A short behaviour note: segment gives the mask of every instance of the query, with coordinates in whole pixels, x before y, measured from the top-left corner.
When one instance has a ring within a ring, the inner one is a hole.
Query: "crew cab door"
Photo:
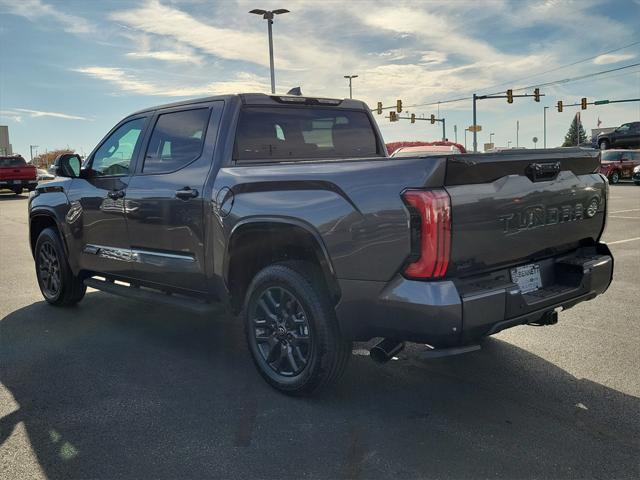
[[[95,272],[106,273],[128,277],[132,272],[129,238],[124,213],[124,199],[132,170],[142,142],[143,134],[148,117],[143,115],[129,118],[117,125],[105,138],[89,158],[83,170],[80,178],[76,178],[68,192],[71,208],[66,217],[71,233],[69,241],[70,248],[77,257],[80,268]]]
[[[132,251],[135,258],[135,278],[160,287],[164,286],[198,292],[206,292],[205,271],[205,245],[204,210],[206,206],[203,191],[211,166],[216,135],[223,102],[210,102],[157,111],[152,120],[147,142],[141,155],[141,160],[128,186],[125,207]]]

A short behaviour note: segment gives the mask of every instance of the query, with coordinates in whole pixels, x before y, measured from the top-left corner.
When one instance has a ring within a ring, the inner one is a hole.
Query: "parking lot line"
[[[624,213],[629,212],[640,211],[640,208],[635,208],[637,209],[631,209],[621,210],[612,212],[608,212],[611,214]]]
[[[607,245],[611,245],[616,244],[625,243],[633,241],[640,240],[640,237],[635,237],[633,238],[615,241],[613,242],[607,242]]]
[[[636,220],[640,219],[640,217],[633,217],[625,216],[609,215],[608,218],[613,218],[630,219],[636,219]]]

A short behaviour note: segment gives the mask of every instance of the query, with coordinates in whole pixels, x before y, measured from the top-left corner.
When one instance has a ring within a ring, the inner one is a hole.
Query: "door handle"
[[[113,190],[108,192],[108,197],[115,200],[122,198],[125,196],[125,191],[123,190]]]
[[[175,192],[175,196],[180,199],[183,200],[187,200],[192,198],[196,198],[198,195],[198,191],[187,186],[182,189]]]

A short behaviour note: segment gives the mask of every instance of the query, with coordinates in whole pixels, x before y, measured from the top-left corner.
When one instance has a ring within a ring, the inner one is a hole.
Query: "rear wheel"
[[[23,188],[21,187],[14,187],[13,190],[14,194],[17,195],[21,195],[23,190]]]
[[[341,335],[327,289],[313,267],[303,262],[286,262],[269,266],[259,272],[251,283],[246,296],[243,314],[248,345],[254,362],[263,378],[274,388],[291,395],[306,395],[315,393],[339,379],[351,354],[351,343],[345,340]]]
[[[609,140],[605,139],[604,139],[600,141],[599,146],[601,150],[606,150],[610,148],[610,144]]]
[[[618,171],[614,171],[614,172],[610,174],[609,178],[610,184],[616,184],[618,183],[620,179],[620,175]]]
[[[86,287],[82,281],[72,273],[59,237],[56,231],[50,228],[45,228],[38,237],[35,248],[36,275],[41,292],[48,303],[59,306],[69,306],[78,303],[85,295]]]

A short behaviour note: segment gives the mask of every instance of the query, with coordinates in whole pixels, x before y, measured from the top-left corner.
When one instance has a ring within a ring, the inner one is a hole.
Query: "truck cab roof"
[[[190,99],[151,107],[136,111],[133,115],[150,112],[155,110],[179,107],[208,102],[217,101],[227,101],[235,98],[239,98],[243,105],[305,105],[324,106],[336,108],[355,109],[368,109],[368,106],[362,101],[350,99],[340,99],[319,97],[286,95],[270,95],[262,93],[241,93],[239,94],[232,94],[220,95]]]

